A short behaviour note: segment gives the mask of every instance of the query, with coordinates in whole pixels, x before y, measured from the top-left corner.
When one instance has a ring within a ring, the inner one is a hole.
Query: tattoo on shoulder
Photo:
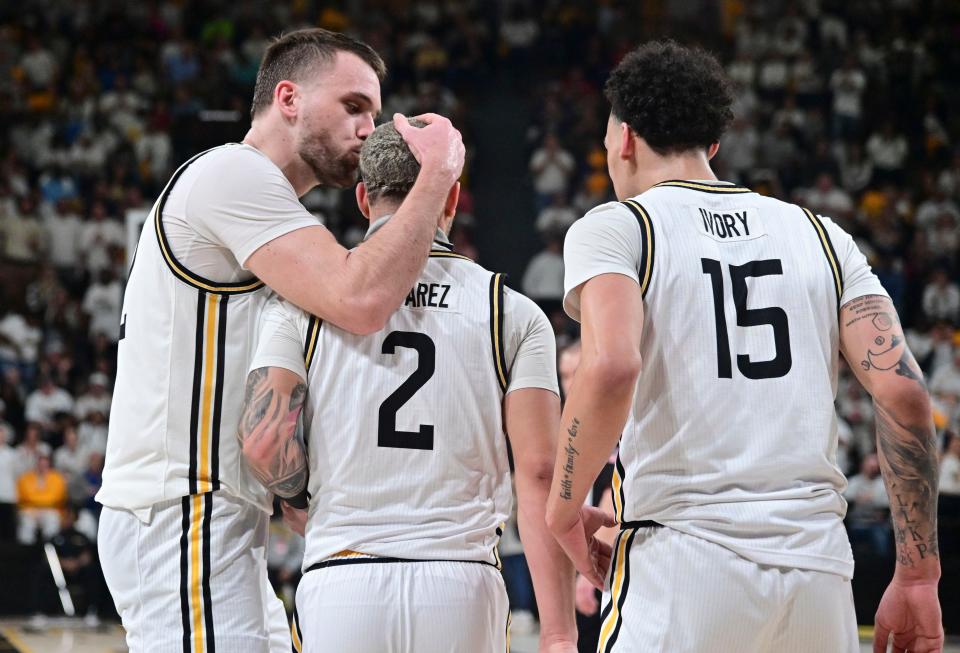
[[[560,482],[560,486],[561,490],[560,494],[561,498],[568,501],[572,499],[573,479],[576,458],[579,456],[579,452],[574,446],[580,427],[580,420],[574,416],[570,425],[567,430],[567,443],[564,448],[564,452],[566,457],[566,462],[563,468],[563,477]]]

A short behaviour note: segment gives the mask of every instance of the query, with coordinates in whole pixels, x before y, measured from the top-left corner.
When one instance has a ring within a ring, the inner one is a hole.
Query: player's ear
[[[358,207],[362,214],[369,220],[370,214],[370,209],[368,200],[368,196],[364,182],[360,181],[356,186],[355,193]]]
[[[634,157],[637,144],[637,136],[630,128],[626,121],[619,123],[620,151],[620,159],[630,159]]]
[[[709,161],[717,154],[720,144],[717,142],[710,145],[707,150],[707,157]]]
[[[274,90],[274,102],[281,114],[286,118],[291,119],[295,118],[298,112],[299,94],[299,88],[294,82],[287,80],[282,80],[276,86]]]
[[[455,214],[458,203],[460,191],[460,183],[458,180],[451,188],[447,196],[444,208],[444,216],[447,218],[452,218]]]

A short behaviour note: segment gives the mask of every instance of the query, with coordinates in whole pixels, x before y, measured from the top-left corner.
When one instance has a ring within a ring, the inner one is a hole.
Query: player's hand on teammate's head
[[[397,112],[393,117],[394,125],[409,147],[422,168],[427,174],[438,175],[451,185],[459,178],[463,168],[465,157],[465,150],[460,133],[447,118],[430,112],[413,117],[428,124],[424,127],[415,127],[409,124],[408,118]]]
[[[292,530],[301,536],[305,535],[305,528],[309,512],[305,509],[298,509],[291,506],[284,501],[281,501],[281,507],[283,515],[283,522]]]

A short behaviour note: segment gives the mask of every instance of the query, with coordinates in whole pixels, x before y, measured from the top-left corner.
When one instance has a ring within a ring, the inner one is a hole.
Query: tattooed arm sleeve
[[[244,457],[255,476],[268,489],[282,498],[294,497],[305,490],[308,474],[307,459],[303,445],[296,436],[297,424],[306,395],[306,385],[299,376],[288,370],[277,367],[265,367],[252,370],[248,376],[238,435]]]
[[[930,400],[921,371],[907,345],[896,311],[888,297],[868,295],[853,299],[842,307],[840,318],[841,349],[856,376],[873,398],[875,406],[878,455],[889,498],[897,549],[897,572],[920,576],[939,575],[939,558],[937,534],[937,458]]]

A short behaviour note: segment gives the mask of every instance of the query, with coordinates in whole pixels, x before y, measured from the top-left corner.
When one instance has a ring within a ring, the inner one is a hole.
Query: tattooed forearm
[[[562,470],[562,478],[560,482],[560,486],[561,490],[560,495],[562,499],[567,500],[572,499],[573,479],[576,457],[579,456],[579,452],[574,446],[575,442],[580,426],[580,422],[578,418],[574,417],[570,426],[567,430],[567,443],[564,449],[566,460]]]
[[[252,472],[265,487],[281,497],[293,497],[305,489],[308,473],[306,455],[302,444],[296,436],[297,421],[306,397],[306,385],[301,382],[291,383],[287,371],[271,368],[260,368],[251,372],[248,377],[238,435],[244,456]]]
[[[899,564],[909,567],[929,558],[939,558],[937,534],[937,457],[932,424],[908,425],[896,419],[891,412],[878,403],[876,407],[876,421],[881,467],[887,485]]]

